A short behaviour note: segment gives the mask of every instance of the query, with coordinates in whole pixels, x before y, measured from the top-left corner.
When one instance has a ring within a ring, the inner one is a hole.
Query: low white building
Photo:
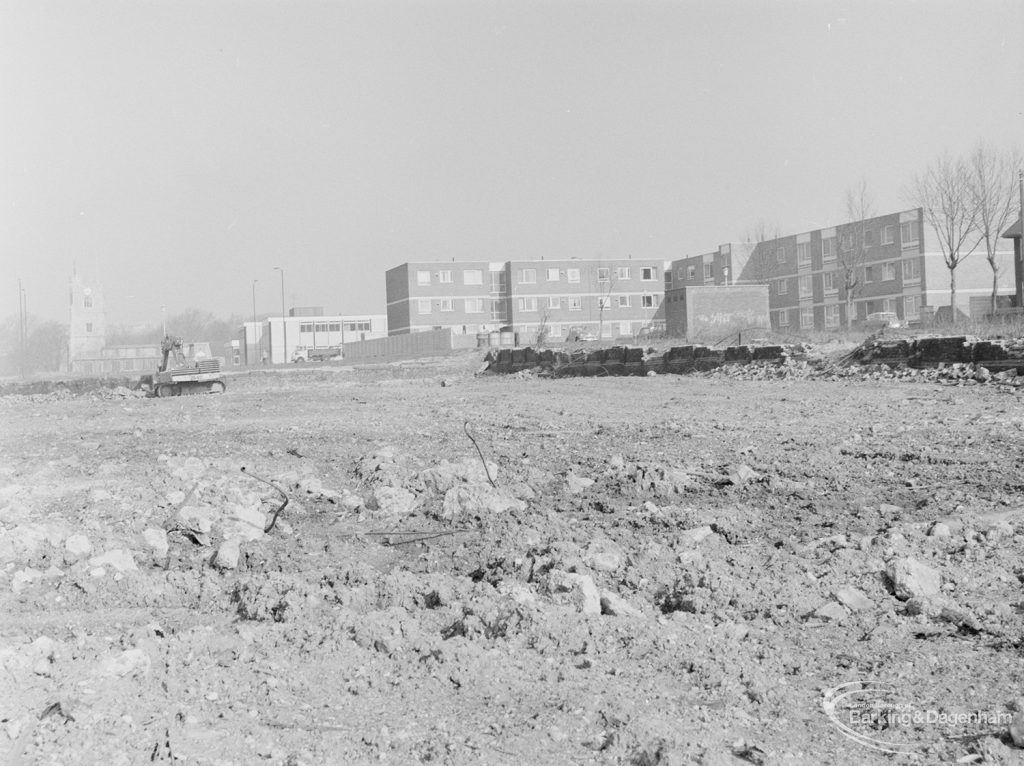
[[[254,322],[244,322],[240,329],[239,339],[241,350],[240,363],[244,365],[281,364],[290,362],[297,348],[315,349],[343,345],[347,342],[361,341],[387,336],[387,319],[385,314],[325,315],[320,307],[309,308],[292,308],[287,317],[273,316]]]

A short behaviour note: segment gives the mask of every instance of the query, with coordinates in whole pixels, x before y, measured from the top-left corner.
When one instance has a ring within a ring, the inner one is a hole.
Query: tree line
[[[23,357],[22,353],[19,318],[13,315],[0,321],[0,376],[17,376],[24,370],[26,375],[60,371],[62,363],[66,360],[68,341],[68,325],[54,320],[43,320],[32,315],[27,316],[25,329],[26,341]],[[225,343],[237,337],[237,330],[245,320],[240,315],[224,319],[198,309],[189,309],[166,318],[167,334],[183,337],[187,341],[209,341],[213,356],[222,356]],[[105,341],[106,346],[129,345],[160,345],[164,326],[161,322],[134,327],[116,326],[107,330]]]

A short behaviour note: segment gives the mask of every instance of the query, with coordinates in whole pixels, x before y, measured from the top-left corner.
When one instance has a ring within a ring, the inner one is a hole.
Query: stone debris
[[[579,611],[585,614],[600,614],[602,610],[601,595],[590,576],[553,569],[548,573],[548,586],[553,596],[558,600],[564,600],[572,605]]]
[[[905,601],[909,599],[921,599],[926,600],[940,595],[941,576],[938,571],[912,558],[893,559],[889,564],[886,571],[893,586],[896,597]]]
[[[602,590],[600,593],[600,609],[601,613],[611,616],[634,617],[643,617],[642,611],[637,608],[616,593],[608,590]]]
[[[410,514],[417,506],[417,498],[411,491],[398,487],[385,485],[375,487],[368,503],[370,509],[386,516],[404,516]]]
[[[87,557],[93,552],[93,547],[87,536],[82,534],[75,534],[68,537],[64,545],[66,551],[72,560]]]
[[[874,604],[868,596],[862,590],[852,587],[845,587],[837,590],[835,595],[836,600],[854,612],[861,611],[873,608]]]
[[[218,568],[232,570],[237,569],[239,562],[241,550],[239,538],[235,537],[226,540],[221,543],[216,552],[213,562]]]
[[[109,655],[102,660],[97,670],[97,675],[101,677],[123,677],[131,675],[145,675],[149,673],[151,668],[151,661],[145,650],[134,648],[115,654]]]
[[[166,558],[169,550],[169,544],[166,529],[150,527],[144,530],[142,534],[144,542],[149,546],[155,559],[160,560]]]
[[[585,491],[594,485],[595,480],[588,477],[580,476],[573,472],[569,472],[565,478],[566,492],[571,495],[579,494]]]
[[[98,556],[93,557],[89,559],[89,565],[94,568],[102,568],[109,567],[120,574],[137,571],[138,567],[131,551],[124,549],[112,549]]]

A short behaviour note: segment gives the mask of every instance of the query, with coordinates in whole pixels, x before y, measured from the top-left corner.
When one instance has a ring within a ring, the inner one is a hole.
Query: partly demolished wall
[[[659,353],[636,347],[614,347],[605,349],[565,351],[525,348],[493,350],[487,354],[488,371],[504,374],[532,370],[556,376],[611,376],[701,372],[728,365],[761,364],[782,364],[805,357],[806,348],[802,345],[741,345],[722,349],[698,345],[684,345]],[[955,336],[893,339],[870,339],[839,361],[840,365],[869,364],[923,368],[968,364],[994,371],[1014,370],[1024,375],[1024,340],[981,340]]]

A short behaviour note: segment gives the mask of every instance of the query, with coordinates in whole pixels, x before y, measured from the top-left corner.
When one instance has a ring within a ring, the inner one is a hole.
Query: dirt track
[[[0,720],[0,762],[7,763],[474,763],[861,763],[1018,762],[1005,720],[1022,693],[1021,626],[1024,420],[1018,395],[989,387],[952,387],[933,382],[738,380],[724,375],[552,380],[471,376],[481,360],[475,355],[427,364],[262,372],[230,378],[227,394],[158,400],[119,396],[4,396],[0,501]],[[822,709],[826,690],[849,681],[891,684],[900,703],[915,710],[992,716],[859,730],[901,754],[890,756],[843,735]],[[247,473],[278,483],[290,499],[273,529],[262,534],[280,503],[272,489]],[[924,576],[904,586],[900,567],[909,560],[925,567]],[[489,464],[494,487],[465,428],[467,424]],[[940,592],[928,592],[931,572],[942,578]],[[237,563],[224,539],[240,541]]]

